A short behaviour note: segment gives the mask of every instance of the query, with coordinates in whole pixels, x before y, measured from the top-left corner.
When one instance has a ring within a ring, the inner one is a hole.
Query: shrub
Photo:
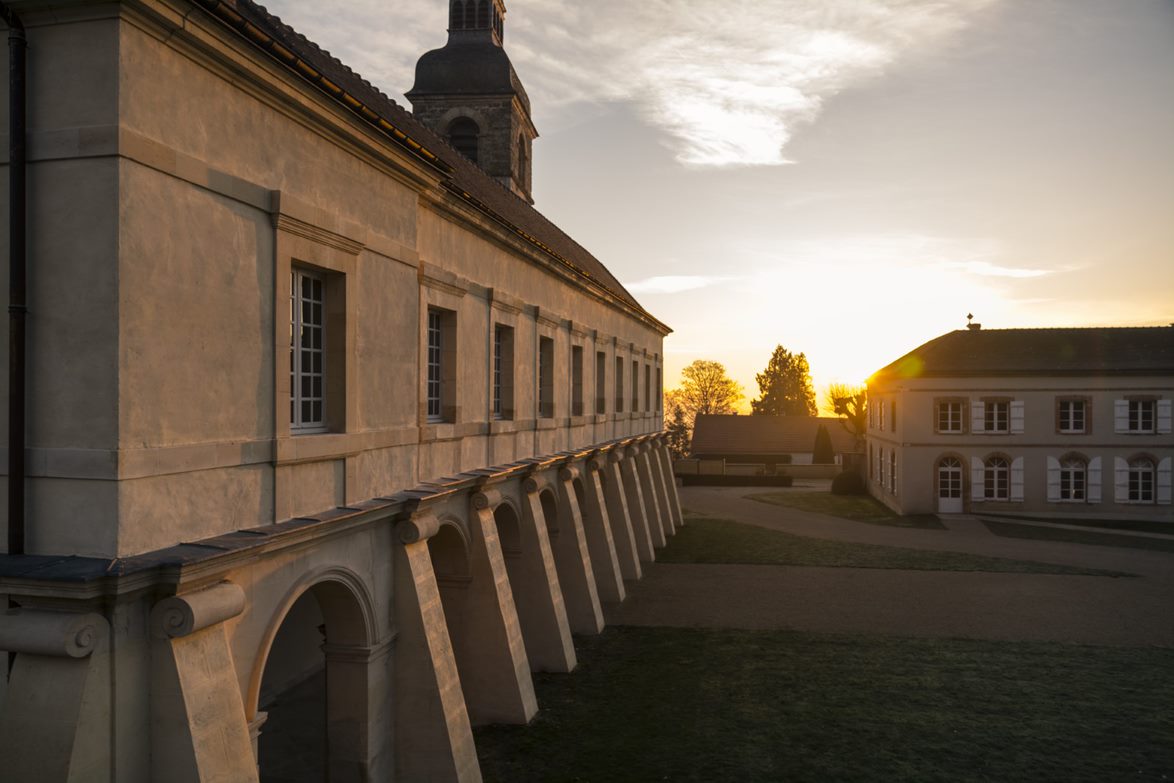
[[[857,471],[851,469],[840,473],[833,479],[831,488],[832,494],[843,495],[862,495],[866,494],[866,488],[865,481]]]

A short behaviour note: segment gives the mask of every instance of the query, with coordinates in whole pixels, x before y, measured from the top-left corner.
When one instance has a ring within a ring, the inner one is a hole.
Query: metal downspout
[[[10,282],[9,321],[8,494],[8,554],[23,554],[25,550],[25,521],[26,345],[25,333],[26,317],[26,113],[25,83],[26,69],[26,42],[24,26],[18,16],[4,3],[0,1],[0,15],[9,28],[9,260]]]

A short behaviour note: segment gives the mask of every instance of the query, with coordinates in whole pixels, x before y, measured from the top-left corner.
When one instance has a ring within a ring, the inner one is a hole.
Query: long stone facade
[[[0,649],[14,654],[10,677],[0,679],[0,780],[82,781],[243,780],[305,776],[335,780],[478,780],[471,725],[527,722],[538,710],[530,672],[574,670],[573,634],[601,631],[604,604],[617,601],[683,521],[661,430],[662,341],[670,329],[642,308],[599,261],[410,114],[250,0],[129,0],[106,4],[26,0],[9,4],[23,19],[29,39],[29,313],[26,507],[22,548],[0,555],[0,596],[13,607],[0,621]]]

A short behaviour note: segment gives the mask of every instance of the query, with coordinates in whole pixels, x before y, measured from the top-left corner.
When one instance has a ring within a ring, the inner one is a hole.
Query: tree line
[[[689,454],[693,425],[698,414],[736,414],[738,405],[745,397],[741,385],[729,377],[723,365],[716,361],[699,359],[682,369],[680,386],[665,393],[665,428],[668,435],[670,449],[678,458]],[[817,416],[818,409],[808,361],[804,353],[794,353],[777,344],[763,372],[756,374],[759,397],[750,401],[751,415],[792,416]],[[866,425],[866,387],[836,383],[829,385],[825,393],[826,404],[840,417],[842,425],[854,436],[858,444],[862,443]]]

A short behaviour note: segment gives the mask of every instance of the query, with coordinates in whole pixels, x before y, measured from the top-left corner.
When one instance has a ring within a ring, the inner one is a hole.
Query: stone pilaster
[[[603,487],[599,477],[606,468],[606,460],[594,457],[586,462],[586,469],[580,477],[583,494],[582,512],[584,527],[584,532],[588,546],[598,594],[602,602],[622,602],[626,596],[621,569]]]
[[[112,767],[110,756],[111,740],[109,662],[109,624],[101,615],[20,609],[0,617],[0,649],[17,653],[0,723],[0,780],[75,783],[109,781]]]
[[[620,465],[624,455],[622,450],[618,449],[607,453],[604,464],[600,470],[612,535],[623,579],[636,580],[642,578],[642,570],[626,491]]]
[[[559,574],[569,624],[573,633],[596,634],[603,629],[604,621],[582,516],[572,482],[580,476],[578,468],[564,467],[559,470],[557,484],[558,538],[551,544]]]
[[[395,765],[396,779],[436,781],[440,783],[480,783],[481,776],[461,683],[437,582],[426,540],[439,529],[434,517],[400,523],[398,531],[401,544],[394,547],[394,600],[397,635],[394,658]]]
[[[576,659],[562,591],[549,538],[547,525],[539,496],[537,483],[532,477],[522,480],[523,502],[521,533],[522,552],[506,555],[505,560],[531,671],[569,672],[575,668]]]
[[[257,781],[257,769],[249,729],[225,622],[243,613],[246,601],[242,588],[230,582],[223,582],[196,592],[169,597],[157,603],[152,612],[152,633],[153,637],[151,707],[151,763],[153,779],[195,783],[208,780]]]
[[[634,446],[625,450],[624,458],[618,463],[627,500],[627,504],[638,556],[642,562],[651,562],[655,560],[655,553],[646,504],[637,468],[637,457]]]

